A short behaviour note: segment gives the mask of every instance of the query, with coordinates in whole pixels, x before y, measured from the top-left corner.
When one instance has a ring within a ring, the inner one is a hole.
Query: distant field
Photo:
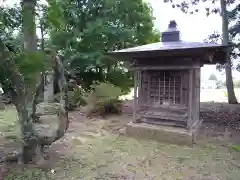
[[[201,102],[211,101],[218,102],[227,102],[227,90],[225,89],[211,89],[207,90],[201,90],[201,94],[200,96]],[[237,98],[239,102],[240,98],[240,89],[236,89],[234,90],[235,92],[236,98]]]
[[[200,98],[201,102],[207,102],[211,101],[218,102],[227,102],[227,90],[225,89],[201,89],[201,91]],[[124,99],[132,99],[133,97],[133,89],[128,95],[121,97]],[[239,102],[240,98],[240,89],[235,89],[235,94]]]

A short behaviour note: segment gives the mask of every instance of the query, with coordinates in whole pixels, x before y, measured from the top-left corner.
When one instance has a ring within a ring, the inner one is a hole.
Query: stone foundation
[[[169,143],[173,144],[182,145],[192,146],[196,143],[196,139],[198,132],[200,128],[201,122],[195,125],[195,127],[191,130],[187,130],[183,128],[171,127],[156,125],[149,124],[145,123],[135,123],[131,122],[126,125],[126,132],[125,132],[127,136],[138,138],[155,140],[161,142]]]

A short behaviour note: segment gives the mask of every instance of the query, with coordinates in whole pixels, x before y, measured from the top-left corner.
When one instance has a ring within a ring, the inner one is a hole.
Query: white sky
[[[199,12],[192,15],[185,14],[176,8],[172,8],[171,4],[162,2],[164,0],[145,0],[152,5],[153,9],[153,14],[156,18],[155,23],[156,28],[162,31],[166,30],[170,20],[176,20],[179,29],[181,33],[181,39],[186,41],[201,42],[208,37],[208,35],[214,32],[214,31],[221,32],[222,25],[221,21],[221,17],[218,15],[211,15],[208,17],[205,15],[205,7],[210,5],[204,4],[200,4]],[[205,65],[202,69],[201,73],[202,75],[202,79],[209,79],[210,74],[214,73],[220,79],[225,80],[225,75],[217,71],[215,65]],[[236,71],[233,71],[233,75],[235,79],[240,79],[240,73]]]
[[[206,38],[207,38],[209,34],[213,33],[214,31],[221,32],[221,17],[218,15],[212,15],[206,18],[204,7],[210,5],[206,4],[200,4],[199,12],[192,15],[188,15],[183,13],[179,10],[177,8],[173,9],[171,4],[165,3],[161,0],[144,0],[151,4],[153,8],[153,12],[156,19],[155,22],[155,27],[161,31],[164,31],[167,27],[170,20],[176,20],[177,24],[182,36],[181,35],[182,40],[188,41],[201,42]],[[203,79],[207,79],[213,72],[220,79],[225,79],[225,76],[221,73],[217,71],[215,65],[205,65],[202,69],[201,73]],[[240,79],[240,73],[233,70],[233,75],[235,79]],[[7,4],[10,5],[14,4],[16,2],[20,2],[20,0],[7,0]],[[4,0],[0,0],[0,5],[2,5]],[[215,5],[218,6],[218,4]]]

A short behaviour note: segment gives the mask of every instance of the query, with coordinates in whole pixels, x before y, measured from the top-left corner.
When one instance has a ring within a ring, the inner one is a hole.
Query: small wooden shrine
[[[134,72],[134,116],[133,123],[142,123],[146,124],[159,125],[163,127],[173,127],[182,128],[189,132],[201,123],[199,116],[200,106],[200,69],[205,64],[214,64],[219,63],[224,64],[224,62],[227,50],[227,46],[206,43],[186,42],[180,40],[180,33],[177,28],[177,25],[175,21],[170,21],[167,31],[163,32],[161,36],[161,42],[110,52],[109,55],[129,61],[131,65],[130,69]]]

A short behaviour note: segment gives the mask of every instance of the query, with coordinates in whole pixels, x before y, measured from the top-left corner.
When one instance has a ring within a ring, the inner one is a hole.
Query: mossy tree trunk
[[[32,148],[32,145],[33,139],[29,137],[34,137],[32,133],[34,132],[33,129],[33,125],[31,120],[28,116],[27,104],[27,100],[25,96],[25,89],[24,80],[14,62],[11,58],[10,54],[8,50],[2,41],[0,41],[0,50],[1,54],[0,59],[0,64],[6,68],[11,72],[12,76],[11,75],[10,79],[12,83],[15,96],[14,97],[13,102],[16,107],[18,114],[19,120],[21,127],[22,136],[24,143],[22,150],[23,159],[24,163],[28,163],[27,161],[27,157],[33,155],[31,154],[27,154],[31,152],[27,149],[34,149],[34,145]]]
[[[32,159],[34,156],[37,146],[37,141],[33,125],[33,120],[30,115],[29,117],[28,114],[27,107],[28,101],[27,103],[28,98],[27,97],[26,90],[25,88],[21,98],[19,98],[23,100],[19,101],[17,101],[17,105],[19,104],[21,108],[17,108],[20,122],[22,129],[23,138],[24,142],[22,152],[23,162],[25,163],[29,163]],[[38,0],[22,0],[21,5],[22,9],[23,25],[22,23],[23,31],[24,50],[27,54],[28,53],[36,52],[37,50],[36,26],[35,19],[35,13],[36,1]],[[32,94],[32,92],[28,92],[28,94]],[[24,100],[25,104],[22,104]],[[23,81],[23,85],[24,87],[24,83]]]
[[[10,71],[12,75],[10,79],[13,85],[14,91],[16,95],[14,99],[15,105],[18,112],[19,120],[24,141],[23,148],[21,153],[23,162],[26,164],[32,161],[35,157],[37,155],[36,152],[42,151],[43,147],[51,145],[54,142],[58,140],[63,137],[65,133],[69,126],[67,105],[67,84],[66,79],[64,75],[64,70],[63,65],[61,61],[56,54],[50,54],[54,61],[54,66],[57,70],[59,79],[58,80],[59,87],[61,95],[60,108],[58,113],[59,121],[57,130],[56,135],[52,137],[40,136],[35,133],[34,126],[36,115],[36,111],[37,99],[39,95],[42,88],[43,82],[40,77],[40,80],[35,91],[32,103],[32,112],[28,112],[27,105],[27,101],[25,89],[24,80],[13,60],[8,50],[0,38],[0,64]]]
[[[50,52],[49,56],[53,59],[54,65],[55,66],[51,68],[56,68],[59,75],[58,83],[60,88],[60,92],[62,92],[61,101],[61,106],[59,114],[59,123],[57,131],[55,137],[41,137],[35,132],[34,125],[36,117],[36,111],[37,99],[40,93],[43,84],[42,77],[40,74],[38,79],[39,83],[37,83],[35,92],[27,92],[26,85],[24,82],[24,78],[20,72],[13,59],[11,54],[8,49],[0,38],[0,65],[7,69],[11,77],[3,77],[6,79],[10,79],[13,89],[15,95],[13,101],[18,113],[19,122],[21,126],[22,138],[23,141],[22,150],[16,158],[21,157],[21,159],[25,164],[29,163],[33,161],[39,151],[42,152],[44,146],[50,145],[54,142],[62,137],[66,131],[69,123],[67,113],[67,101],[64,95],[64,92],[67,92],[67,85],[66,80],[64,74],[64,69],[62,63],[58,58],[57,55]],[[36,30],[35,17],[35,12],[36,0],[22,0],[23,29],[24,39],[24,52],[28,53],[37,52]],[[30,93],[33,94],[32,102],[32,111],[28,113],[28,109],[27,107],[29,103],[29,99],[26,95]]]

